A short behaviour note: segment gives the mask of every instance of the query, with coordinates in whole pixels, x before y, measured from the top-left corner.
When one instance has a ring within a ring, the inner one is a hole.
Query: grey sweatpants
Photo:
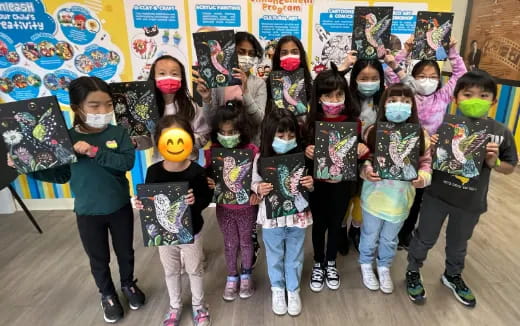
[[[464,263],[467,250],[467,242],[471,237],[474,229],[479,220],[480,214],[467,212],[463,209],[457,208],[446,203],[431,196],[426,192],[423,197],[420,213],[419,223],[409,246],[408,253],[408,265],[407,269],[411,271],[417,271],[421,268],[429,250],[434,246],[439,236],[443,224],[447,216],[449,216],[446,234],[446,271],[448,275],[452,275],[461,274],[464,267]]]

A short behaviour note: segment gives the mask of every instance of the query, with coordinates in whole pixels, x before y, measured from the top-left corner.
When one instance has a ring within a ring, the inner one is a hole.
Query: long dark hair
[[[290,152],[301,151],[303,145],[299,128],[298,123],[294,114],[288,110],[276,108],[266,115],[262,123],[261,150],[261,157],[268,157],[276,155],[276,154],[272,148],[272,143],[277,132],[286,132],[286,131],[295,133],[296,139],[298,146]]]
[[[174,98],[174,102],[178,109],[177,114],[183,117],[190,122],[194,119],[195,115],[195,108],[193,104],[193,100],[189,92],[187,82],[185,69],[183,65],[179,60],[174,57],[170,55],[163,55],[155,60],[151,67],[149,76],[148,80],[152,81],[155,89],[155,94],[159,112],[159,116],[163,117],[165,108],[165,104],[162,92],[155,86],[155,75],[156,65],[158,61],[165,60],[171,60],[177,63],[181,69],[181,87],[176,93]]]
[[[176,114],[174,115],[168,115],[161,118],[158,123],[155,129],[154,135],[155,145],[157,147],[161,135],[164,129],[167,129],[175,125],[184,130],[189,134],[192,140],[193,144],[195,143],[195,139],[193,130],[191,126],[190,122],[183,117]]]
[[[217,135],[220,129],[220,124],[231,121],[235,129],[239,131],[240,135],[240,143],[236,146],[241,147],[250,143],[253,135],[256,133],[256,128],[252,125],[251,120],[247,118],[247,113],[241,101],[235,100],[227,101],[225,105],[218,107],[212,121],[212,127],[211,138],[213,143],[218,143]]]
[[[83,102],[91,92],[100,91],[106,93],[112,98],[112,93],[110,87],[106,82],[101,79],[97,77],[82,76],[76,79],[72,80],[69,86],[69,92],[70,106],[74,113],[73,126],[79,126],[87,130],[91,128],[86,125],[81,116],[80,111],[81,105]]]
[[[305,83],[306,92],[308,99],[312,93],[312,78],[308,66],[307,61],[306,52],[300,40],[294,36],[290,35],[286,35],[279,39],[276,45],[275,52],[272,59],[272,70],[270,71],[282,70],[280,63],[281,49],[284,44],[293,41],[299,49],[300,61],[300,67],[298,68],[303,68]],[[267,97],[266,114],[276,108],[272,100],[272,91],[271,86],[270,79],[267,79],[266,83],[267,89]]]
[[[350,88],[353,99],[360,108],[361,106],[362,95],[359,93],[358,88],[357,78],[361,71],[368,67],[372,67],[378,72],[380,80],[380,88],[373,96],[374,109],[377,109],[377,106],[380,102],[381,96],[385,88],[384,83],[384,71],[382,66],[379,60],[358,60],[354,65],[351,72],[350,79]]]
[[[415,99],[414,92],[407,86],[401,83],[397,83],[389,86],[383,93],[380,101],[376,122],[389,122],[385,115],[386,109],[385,105],[388,98],[392,96],[399,96],[411,98],[412,104],[411,116],[404,123],[415,123],[420,125],[420,121],[418,115],[417,105]],[[374,153],[376,145],[376,126],[375,126],[369,130],[367,136],[367,144],[371,152]],[[420,154],[423,155],[426,149],[424,133],[421,127],[420,138]]]
[[[425,67],[430,66],[434,68],[436,72],[439,77],[439,82],[436,91],[437,91],[442,88],[441,71],[439,65],[436,60],[425,60],[425,59],[416,63],[413,68],[411,73],[412,77],[416,78],[424,69]]]
[[[336,90],[343,90],[345,95],[345,99],[344,101],[345,107],[341,114],[347,115],[347,121],[356,122],[360,114],[360,109],[356,102],[352,100],[352,96],[348,85],[344,76],[346,71],[341,72],[337,70],[337,66],[333,63],[331,63],[331,69],[323,71],[317,75],[314,81],[310,110],[304,129],[305,131],[304,135],[308,144],[314,143],[315,123],[323,118],[323,110],[320,101],[321,96],[332,92]]]
[[[255,51],[255,56],[259,59],[261,59],[263,55],[263,48],[257,39],[253,34],[246,32],[242,31],[240,32],[236,32],[235,35],[235,41],[236,45],[237,45],[245,41],[250,42],[253,47]]]

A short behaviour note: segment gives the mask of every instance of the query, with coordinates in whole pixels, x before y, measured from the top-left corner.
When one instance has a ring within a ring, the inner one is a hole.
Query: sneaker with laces
[[[139,308],[145,304],[145,294],[138,288],[136,284],[137,280],[134,280],[133,283],[127,286],[122,286],[122,291],[124,295],[127,299],[129,306],[130,309],[135,310],[139,309]]]
[[[341,283],[340,280],[340,276],[338,271],[336,267],[336,262],[334,261],[328,261],[325,269],[326,281],[327,287],[332,290],[336,290],[339,289]]]
[[[310,282],[310,289],[314,292],[318,292],[322,291],[324,287],[325,277],[325,272],[321,264],[317,262],[313,265]]]
[[[391,294],[393,291],[394,287],[389,268],[387,267],[379,267],[378,265],[377,269],[379,280],[380,285],[380,289],[383,293],[387,294]]]
[[[363,283],[367,288],[373,291],[378,290],[379,288],[379,283],[377,279],[373,269],[372,264],[360,264],[362,276]]]
[[[288,300],[288,314],[291,316],[298,316],[301,312],[302,308],[301,299],[299,294],[299,290],[295,290],[297,291],[289,291],[287,292]]]
[[[181,309],[176,309],[170,308],[169,312],[165,315],[165,318],[163,322],[163,326],[180,326],[181,314]]]
[[[417,304],[423,304],[426,299],[426,295],[425,290],[423,286],[420,273],[417,271],[407,271],[406,275],[406,279],[407,293],[411,301]]]
[[[271,288],[272,292],[272,308],[273,312],[277,315],[284,315],[286,314],[288,309],[286,301],[285,293],[285,289],[281,288],[273,287]]]
[[[228,276],[227,279],[224,291],[223,296],[222,296],[225,301],[233,301],[237,298],[238,294],[239,284],[239,277],[237,276]]]
[[[452,290],[452,292],[457,300],[466,306],[471,307],[475,307],[476,303],[476,299],[474,295],[471,290],[467,286],[462,278],[460,274],[457,274],[452,276],[446,275],[446,271],[442,276],[441,280],[444,285]]]
[[[115,323],[124,317],[124,312],[119,300],[117,294],[112,295],[102,296],[101,300],[101,304],[104,314],[104,318],[105,322],[110,323]]]
[[[209,311],[206,306],[203,306],[197,309],[193,308],[193,322],[194,326],[208,326],[212,323],[211,322]]]
[[[239,295],[241,299],[246,299],[251,297],[254,293],[255,292],[254,283],[252,279],[252,275],[250,274],[242,274],[240,277],[240,288]]]
[[[359,246],[361,233],[360,231],[360,227],[355,227],[355,226],[351,224],[348,233],[348,237],[352,240],[354,247],[359,254]]]

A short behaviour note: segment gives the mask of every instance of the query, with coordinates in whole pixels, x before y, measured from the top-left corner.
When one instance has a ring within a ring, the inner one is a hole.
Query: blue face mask
[[[284,154],[288,152],[297,147],[297,143],[295,137],[291,140],[287,141],[282,139],[278,137],[275,137],[273,141],[272,146],[273,150],[278,154]]]
[[[380,81],[375,81],[377,82],[359,82],[357,83],[358,87],[357,87],[359,92],[366,97],[369,97],[374,95],[380,88]]]
[[[387,103],[385,106],[385,115],[388,120],[395,123],[400,123],[407,120],[411,115],[412,105],[408,103],[398,102],[391,103]]]

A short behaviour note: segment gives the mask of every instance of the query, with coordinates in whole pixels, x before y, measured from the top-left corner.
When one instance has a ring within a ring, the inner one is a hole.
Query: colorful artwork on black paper
[[[414,45],[412,51],[412,59],[421,60],[446,60],[448,55],[450,40],[453,24],[454,14],[445,12],[430,12],[420,11],[417,15],[417,20],[414,39]]]
[[[352,50],[356,50],[360,59],[375,59],[384,57],[387,48],[390,48],[390,37],[393,13],[393,7],[355,7],[354,14],[354,28],[352,40]]]
[[[248,205],[250,201],[250,197],[252,173],[253,152],[248,149],[238,149],[212,148],[212,174],[215,178],[216,185],[215,192],[216,204]]]
[[[276,107],[287,109],[297,115],[303,115],[307,113],[307,109],[308,97],[306,93],[305,81],[303,67],[292,72],[289,72],[284,70],[272,71],[269,76],[270,80],[272,96],[273,101]]]

